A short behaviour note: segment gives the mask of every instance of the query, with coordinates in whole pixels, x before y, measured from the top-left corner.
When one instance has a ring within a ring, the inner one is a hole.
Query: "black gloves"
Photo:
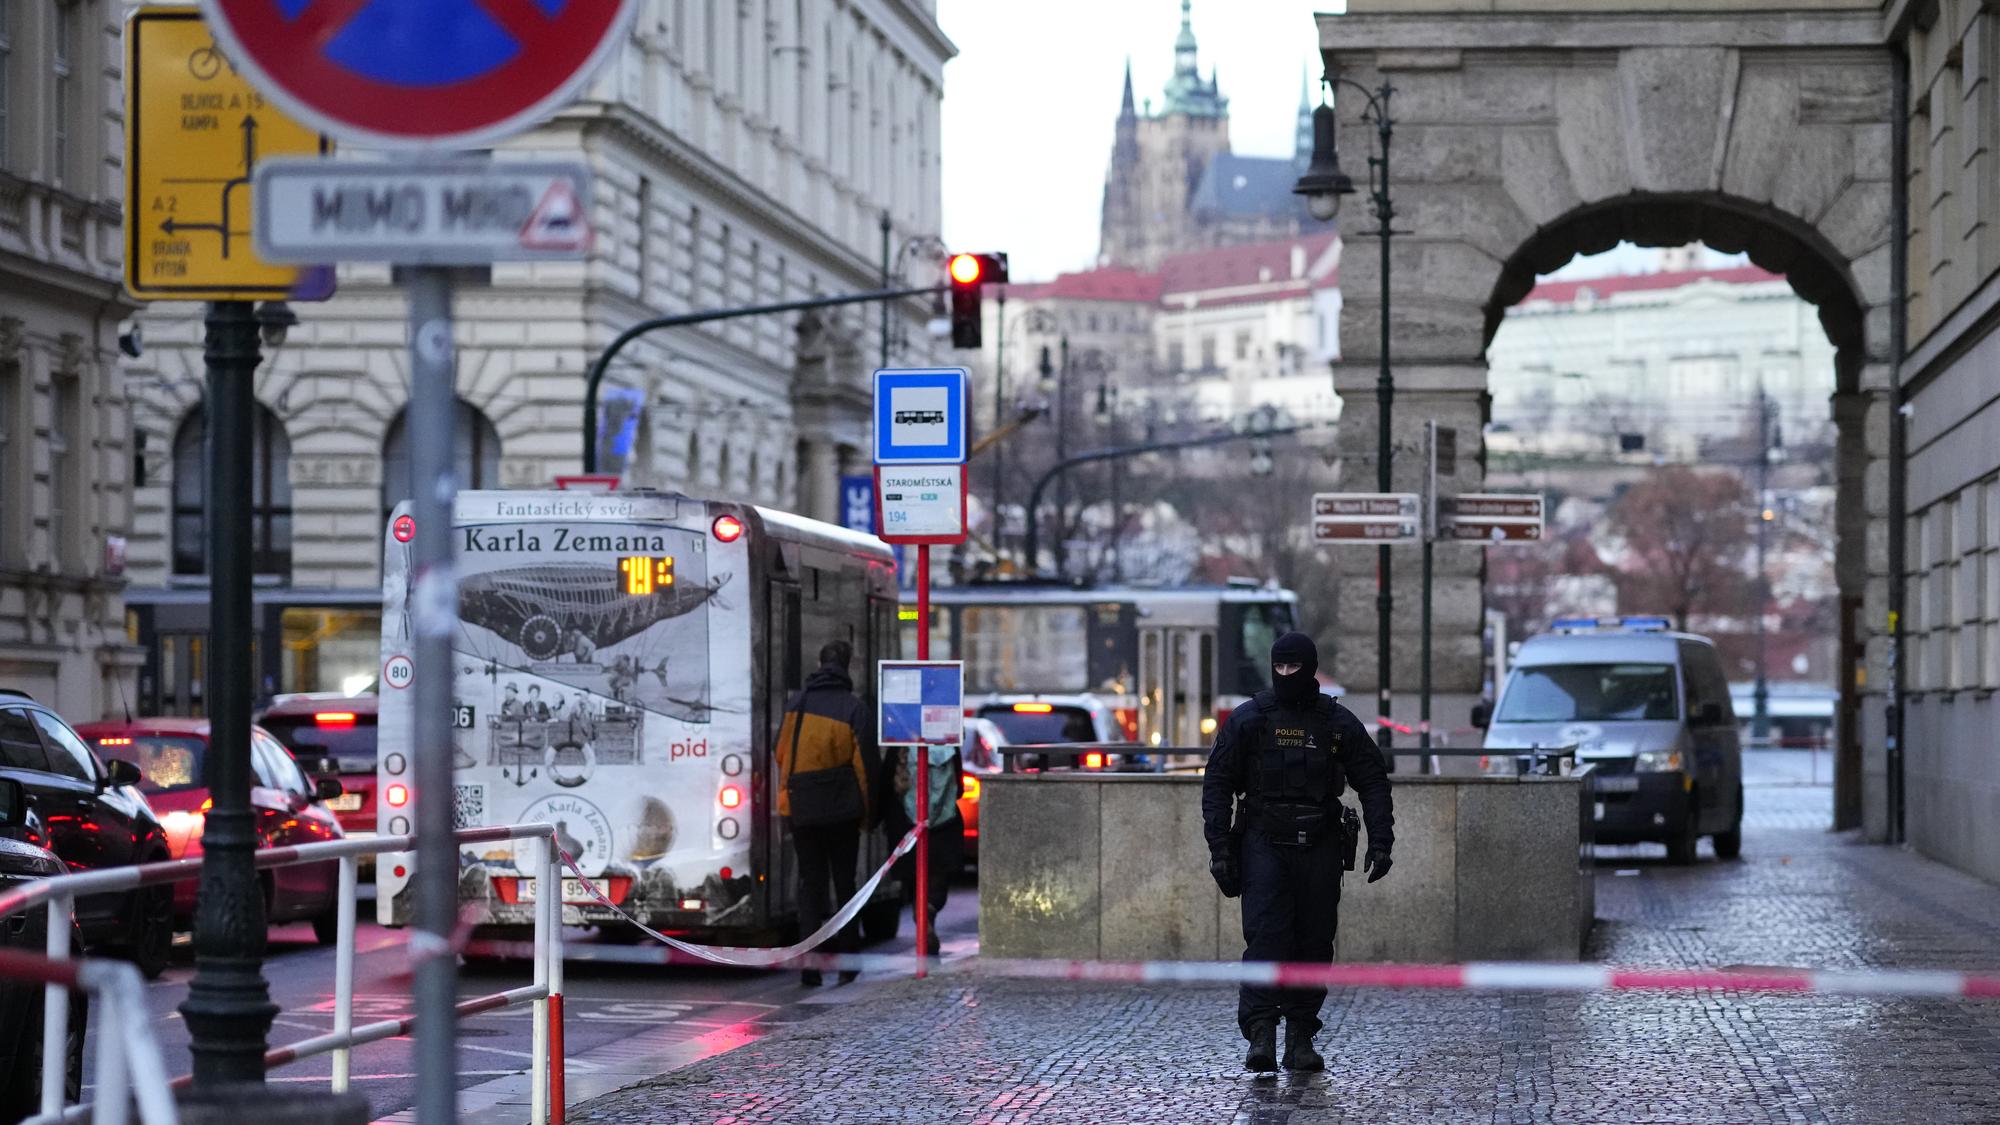
[[[1371,847],[1366,854],[1364,861],[1364,867],[1367,872],[1367,883],[1377,882],[1388,873],[1392,865],[1391,856],[1389,850]]]
[[[1209,869],[1222,895],[1227,898],[1236,898],[1242,893],[1240,863],[1232,851],[1216,852],[1212,857]]]

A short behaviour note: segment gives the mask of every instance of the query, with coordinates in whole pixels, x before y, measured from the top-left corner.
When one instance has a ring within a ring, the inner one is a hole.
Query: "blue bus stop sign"
[[[968,460],[966,419],[967,371],[963,368],[881,369],[875,373],[874,390],[875,437],[875,463],[879,465],[912,464],[960,464]]]

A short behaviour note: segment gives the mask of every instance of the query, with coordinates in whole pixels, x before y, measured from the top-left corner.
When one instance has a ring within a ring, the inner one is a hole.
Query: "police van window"
[[[17,708],[0,709],[0,766],[46,772],[50,767],[40,739],[26,712]]]
[[[1245,604],[1242,618],[1237,673],[1237,693],[1248,696],[1270,689],[1269,653],[1277,638],[1293,628],[1291,607],[1284,603]]]
[[[96,782],[98,774],[96,762],[91,752],[61,721],[40,712],[31,712],[32,718],[41,731],[46,745],[49,767],[53,772],[79,780]]]
[[[1081,691],[1089,686],[1087,609],[1080,605],[1056,606],[964,606],[961,611],[960,629],[966,692]]]
[[[1523,723],[1586,721],[1671,721],[1679,717],[1674,667],[1666,664],[1583,664],[1517,667],[1506,690],[1495,723]]]

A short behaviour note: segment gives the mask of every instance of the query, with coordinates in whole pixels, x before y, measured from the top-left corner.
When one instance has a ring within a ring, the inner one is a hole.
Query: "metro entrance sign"
[[[572,99],[600,62],[625,41],[638,0],[202,0],[202,10],[225,52],[273,100],[300,119],[342,140],[379,148],[463,149],[479,147],[538,123]]]

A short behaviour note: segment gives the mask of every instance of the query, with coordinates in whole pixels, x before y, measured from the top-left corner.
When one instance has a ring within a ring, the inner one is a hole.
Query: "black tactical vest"
[[[1322,698],[1303,706],[1286,706],[1266,691],[1255,698],[1263,719],[1250,765],[1255,776],[1250,786],[1252,823],[1275,839],[1306,844],[1316,842],[1331,826],[1330,811],[1345,781],[1337,759],[1330,701]]]

